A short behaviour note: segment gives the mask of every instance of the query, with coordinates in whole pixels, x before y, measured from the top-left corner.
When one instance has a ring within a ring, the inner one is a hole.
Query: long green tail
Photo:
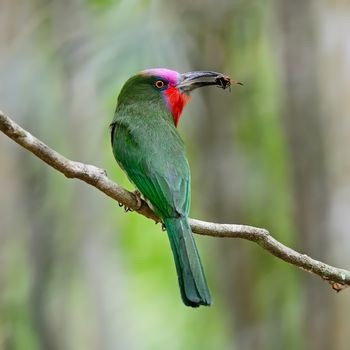
[[[201,263],[190,226],[186,217],[180,217],[178,218],[165,218],[164,222],[169,238],[176,266],[182,299],[185,305],[193,307],[197,307],[200,305],[211,305],[211,298]]]

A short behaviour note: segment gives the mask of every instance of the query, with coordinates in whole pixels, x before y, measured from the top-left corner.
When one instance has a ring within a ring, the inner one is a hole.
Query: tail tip
[[[185,305],[191,307],[196,308],[200,306],[210,306],[212,305],[212,301],[210,297],[208,298],[195,298],[195,300],[191,300],[187,298],[183,298],[183,301]]]

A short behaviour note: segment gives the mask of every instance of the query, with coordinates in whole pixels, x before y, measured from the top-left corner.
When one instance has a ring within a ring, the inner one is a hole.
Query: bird
[[[177,129],[183,109],[190,99],[190,93],[197,88],[211,85],[215,85],[224,89],[230,86],[232,82],[241,84],[220,73],[209,71],[195,71],[181,74],[174,70],[163,68],[154,68],[144,70],[129,78],[123,86],[119,94],[113,120],[110,126],[112,150],[117,163],[136,187],[139,195],[143,197],[156,214],[162,221],[168,236],[175,263],[182,300],[186,306],[195,307],[202,305],[208,306],[212,304],[211,297],[191,228],[189,222],[189,217],[191,190],[190,185],[191,181],[189,164],[186,156],[184,143]]]

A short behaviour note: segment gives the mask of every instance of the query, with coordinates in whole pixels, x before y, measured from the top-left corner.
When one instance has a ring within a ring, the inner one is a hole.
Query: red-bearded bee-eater
[[[181,74],[172,70],[159,68],[145,70],[126,81],[119,95],[117,105],[111,128],[111,141],[115,159],[163,222],[168,235],[175,262],[182,299],[185,305],[193,307],[211,304],[211,297],[191,229],[188,220],[190,205],[190,171],[185,152],[184,144],[177,130],[180,117],[184,107],[189,100],[191,91],[199,87],[210,85],[215,85],[226,89],[233,81],[228,77],[219,73],[208,71],[198,71]]]

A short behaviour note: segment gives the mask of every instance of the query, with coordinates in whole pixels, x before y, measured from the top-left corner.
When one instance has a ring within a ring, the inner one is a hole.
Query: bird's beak
[[[232,84],[244,85],[240,82],[236,81],[232,79],[228,76],[221,73],[210,71],[195,71],[193,72],[189,72],[181,74],[181,80],[177,86],[180,89],[184,92],[189,92],[197,88],[205,86],[214,85],[225,89]]]

